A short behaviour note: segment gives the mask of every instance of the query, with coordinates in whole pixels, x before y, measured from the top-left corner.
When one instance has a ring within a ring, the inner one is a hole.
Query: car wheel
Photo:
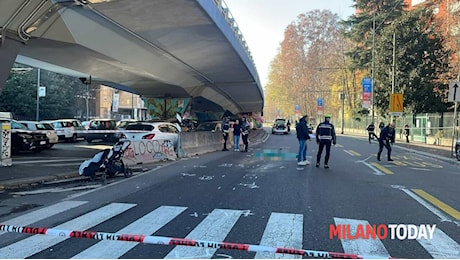
[[[77,142],[77,136],[75,133],[72,137],[71,141],[74,143]]]
[[[459,162],[460,160],[460,149],[457,149],[456,154],[456,158]]]
[[[88,144],[92,143],[92,139],[86,138],[86,140]]]

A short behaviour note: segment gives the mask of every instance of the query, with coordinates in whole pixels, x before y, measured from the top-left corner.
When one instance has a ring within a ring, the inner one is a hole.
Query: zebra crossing
[[[272,212],[266,224],[260,239],[259,246],[302,249],[304,245],[304,220],[302,214]],[[226,209],[214,209],[186,235],[186,239],[221,242],[236,242],[224,240],[244,214],[244,210]],[[184,214],[188,207],[163,205],[147,213],[114,233],[119,234],[130,234],[150,236],[162,228],[176,221],[179,216]],[[92,228],[136,207],[136,204],[124,203],[110,203],[59,225],[55,227],[46,227],[58,230],[94,230]],[[33,235],[0,248],[0,258],[27,258],[46,250],[68,239],[66,236]],[[130,242],[103,240],[97,242],[69,258],[81,259],[120,258],[137,246],[138,242]],[[460,258],[460,245],[441,230],[437,229],[432,240],[417,240],[418,244],[434,258]],[[86,201],[64,201],[54,205],[36,210],[13,219],[0,223],[3,224],[21,226],[29,225],[44,219],[86,204]],[[377,239],[372,240],[357,239],[353,240],[340,240],[344,253],[387,258],[391,255],[381,240]],[[177,246],[169,251],[163,258],[214,258],[218,248]],[[349,225],[353,227],[370,224],[365,220],[350,219],[334,217],[334,225]],[[255,258],[302,258],[296,255],[261,252],[256,251]],[[8,233],[2,232],[0,236],[4,236]]]

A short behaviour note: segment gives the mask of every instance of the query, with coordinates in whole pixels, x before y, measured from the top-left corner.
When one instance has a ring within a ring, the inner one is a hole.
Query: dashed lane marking
[[[377,163],[374,162],[370,163],[370,164],[379,170],[386,174],[395,174],[392,171],[385,167]]]

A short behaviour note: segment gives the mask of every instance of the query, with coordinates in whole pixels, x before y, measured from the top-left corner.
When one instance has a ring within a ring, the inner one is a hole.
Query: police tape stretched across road
[[[368,255],[361,255],[344,253],[310,250],[287,248],[279,248],[266,246],[246,244],[225,242],[206,241],[180,238],[176,238],[157,236],[152,236],[125,234],[108,233],[91,231],[78,231],[62,230],[40,227],[19,226],[0,224],[0,231],[20,233],[35,234],[53,236],[72,238],[79,238],[99,240],[109,240],[116,241],[133,242],[149,244],[180,246],[197,247],[232,250],[255,252],[277,253],[282,254],[298,255],[317,258],[357,259],[370,258],[384,258],[384,257]]]

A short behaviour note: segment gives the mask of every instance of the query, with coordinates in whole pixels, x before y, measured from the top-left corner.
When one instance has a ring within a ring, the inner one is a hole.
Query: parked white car
[[[54,146],[54,144],[58,143],[59,139],[56,132],[50,123],[45,122],[29,121],[17,121],[26,127],[31,130],[45,132],[49,140],[49,145],[48,143],[47,147],[50,148]]]
[[[129,123],[124,130],[120,135],[120,141],[125,140],[135,141],[148,140],[168,139],[172,141],[176,150],[177,147],[178,139],[180,130],[177,126],[171,123],[165,122],[152,122],[154,123],[146,122]]]
[[[86,131],[80,120],[76,119],[58,119],[60,120],[46,121],[47,122],[51,123],[54,129],[55,129],[60,140],[75,142],[77,141],[77,138],[86,138]]]

